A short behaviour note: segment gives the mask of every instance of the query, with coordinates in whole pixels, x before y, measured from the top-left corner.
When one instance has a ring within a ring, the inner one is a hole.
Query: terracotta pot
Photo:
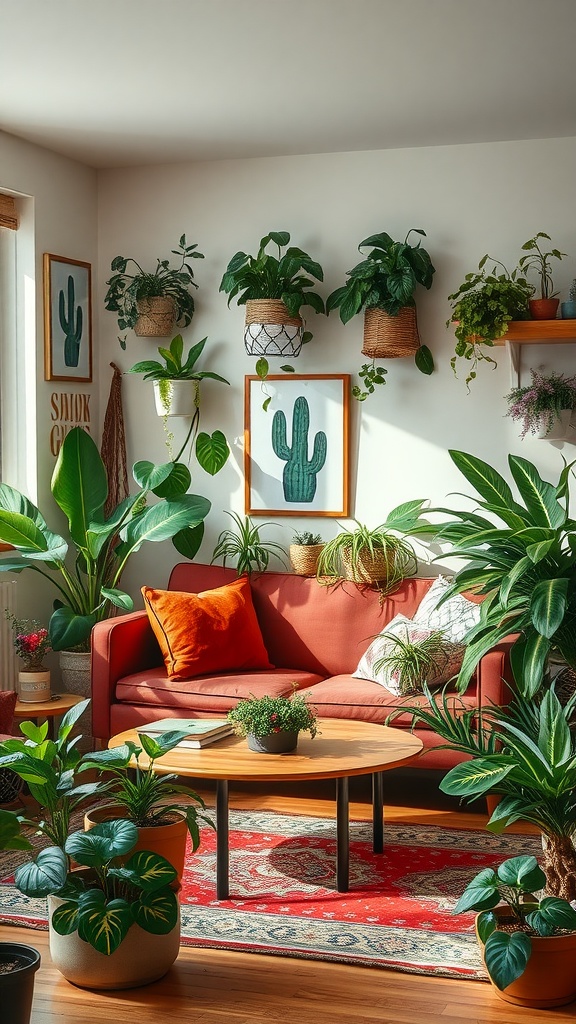
[[[286,753],[296,749],[298,741],[298,732],[294,731],[281,731],[276,733],[272,733],[265,736],[256,736],[250,733],[247,736],[248,748],[254,752],[275,754]]]
[[[169,337],[173,332],[176,321],[176,307],[173,298],[169,296],[155,296],[137,300],[137,307],[139,315],[134,328],[135,334],[140,337]]]
[[[529,299],[529,306],[531,317],[535,320],[551,320],[556,319],[559,303],[559,298],[550,298],[544,299]]]
[[[138,839],[135,846],[130,852],[129,857],[136,851],[146,850],[162,856],[172,864],[177,873],[177,879],[173,886],[180,885],[185,862],[186,848],[188,833],[185,817],[183,813],[174,811],[170,813],[178,816],[178,820],[167,824],[138,828]],[[97,824],[107,821],[128,816],[124,808],[114,803],[86,811],[84,818],[84,828],[87,832]]]
[[[576,933],[571,934],[545,937],[531,937],[532,951],[527,967],[523,974],[504,990],[500,990],[491,982],[495,991],[503,1000],[517,1005],[536,1008],[547,1008],[568,1004],[576,999],[576,972],[574,968],[576,960]],[[494,913],[499,917],[509,916],[508,908],[496,907]],[[479,938],[476,923],[476,932],[482,955],[484,947]]]

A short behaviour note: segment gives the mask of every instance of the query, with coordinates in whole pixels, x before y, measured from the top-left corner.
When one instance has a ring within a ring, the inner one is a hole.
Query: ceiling
[[[98,168],[181,161],[444,145],[507,140],[576,136],[576,0],[16,0],[0,0],[2,55],[0,61],[0,129]]]

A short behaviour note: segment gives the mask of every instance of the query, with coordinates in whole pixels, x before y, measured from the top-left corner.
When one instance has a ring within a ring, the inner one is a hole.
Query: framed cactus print
[[[44,313],[45,335],[45,380],[92,382],[92,319],[91,296],[91,264],[48,253],[44,253]]]
[[[318,516],[345,517],[349,516],[349,441],[350,375],[288,375],[270,375],[264,380],[257,376],[246,376],[245,381],[245,434],[244,441],[245,509],[249,515]]]

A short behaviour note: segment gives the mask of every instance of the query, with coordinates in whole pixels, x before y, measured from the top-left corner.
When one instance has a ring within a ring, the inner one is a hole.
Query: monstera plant
[[[88,433],[77,426],[68,433],[60,450],[51,482],[52,497],[68,521],[69,539],[51,531],[41,511],[24,495],[6,483],[0,484],[0,540],[16,549],[16,555],[0,561],[0,570],[16,573],[28,569],[50,579],[58,593],[49,625],[50,642],[55,652],[82,647],[87,650],[91,629],[95,623],[107,617],[111,605],[129,612],[134,605],[130,596],[118,588],[127,560],[147,541],[158,542],[170,539],[181,553],[193,558],[201,542],[204,521],[211,504],[205,497],[186,493],[191,481],[190,472],[184,464],[172,461],[160,466],[142,460],[133,466],[133,476],[139,490],[123,501],[106,518],[104,511],[108,490],[106,471],[96,445]],[[151,496],[161,499],[148,505]]]

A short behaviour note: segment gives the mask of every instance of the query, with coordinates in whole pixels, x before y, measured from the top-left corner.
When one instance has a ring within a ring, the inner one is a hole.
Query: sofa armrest
[[[510,650],[516,637],[504,640],[489,651],[480,661],[477,668],[478,702],[478,707],[506,706],[510,701],[515,689],[510,660]]]
[[[162,665],[162,655],[145,610],[131,613],[107,619],[95,625],[92,632],[92,707],[93,733],[95,737],[107,739],[110,735],[110,707],[115,698],[115,687],[118,680],[128,675]]]

